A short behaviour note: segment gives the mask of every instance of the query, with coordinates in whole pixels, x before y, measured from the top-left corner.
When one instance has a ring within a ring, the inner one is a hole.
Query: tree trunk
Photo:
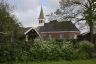
[[[93,22],[91,22],[90,25],[90,42],[94,43],[93,42]]]

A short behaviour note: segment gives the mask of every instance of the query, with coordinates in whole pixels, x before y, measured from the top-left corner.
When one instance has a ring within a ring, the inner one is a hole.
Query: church
[[[80,32],[76,26],[70,21],[61,21],[53,20],[48,23],[45,22],[44,11],[43,13],[43,8],[41,7],[40,15],[38,19],[39,25],[39,26],[35,28],[31,27],[26,29],[25,33],[24,33],[26,37],[26,41],[28,41],[28,40],[37,38],[44,39],[77,39],[77,36],[80,35]]]

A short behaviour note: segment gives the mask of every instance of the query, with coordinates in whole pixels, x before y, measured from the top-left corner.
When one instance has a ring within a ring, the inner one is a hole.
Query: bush
[[[91,52],[91,48],[95,47],[94,46],[93,44],[88,41],[82,41],[79,43],[79,47],[81,51],[87,52]]]
[[[79,44],[79,58],[82,59],[87,59],[92,57],[92,47],[93,49],[94,45],[88,41],[81,41]]]
[[[30,48],[32,48],[32,42],[28,43],[30,42],[17,42],[13,43],[8,42],[0,44],[0,62],[11,61],[23,61],[28,59],[28,55],[30,51]]]
[[[38,60],[42,61],[47,60],[57,60],[61,59],[70,60],[78,58],[77,57],[76,53],[75,52],[74,48],[71,42],[70,41],[66,42],[67,41],[59,42],[58,42],[54,40],[44,41],[39,40],[35,41],[35,42],[32,49],[31,50],[31,54],[29,55],[32,55],[32,60]]]
[[[36,40],[32,48],[31,49],[31,54],[29,55],[32,55],[32,59],[35,60],[40,60],[41,61],[46,60],[50,60],[54,59],[54,60],[58,59],[58,51],[59,53],[58,46],[56,44],[55,46],[52,42],[54,41],[42,41],[40,40],[39,42],[37,41]]]
[[[68,41],[66,42],[64,42],[61,49],[63,53],[61,54],[63,54],[63,58],[66,60],[73,60],[77,58],[76,52],[73,46],[72,42]]]
[[[45,41],[37,39],[37,40],[32,41],[28,42],[21,42],[11,43],[9,42],[0,44],[0,62],[9,61],[48,61],[64,59],[65,60],[71,60],[82,59],[86,59],[91,58],[91,49],[93,46],[93,44],[87,41],[85,41],[77,42],[75,48],[73,42],[69,41],[63,41],[49,40],[45,40]]]
[[[9,61],[14,61],[16,58],[16,52],[14,46],[14,44],[12,43],[4,43],[0,44],[0,62]]]
[[[78,57],[80,59],[89,59],[90,57],[88,53],[86,52],[79,52]]]

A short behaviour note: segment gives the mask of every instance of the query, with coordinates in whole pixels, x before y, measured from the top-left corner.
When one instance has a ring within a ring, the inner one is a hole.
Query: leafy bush
[[[67,41],[59,42],[58,42],[54,40],[44,41],[38,40],[36,41],[35,42],[33,48],[31,50],[32,53],[29,55],[32,55],[32,59],[35,60],[41,60],[39,61],[48,60],[57,60],[61,59],[70,60],[78,58],[77,57],[77,56],[74,49],[73,45],[70,41],[66,42]]]
[[[31,47],[32,54],[31,52],[32,58],[32,59],[37,60],[42,60],[40,61],[47,60],[58,59],[59,56],[58,55],[59,49],[58,51],[58,46],[53,44],[52,41],[38,41],[40,42],[36,41],[35,42],[32,48]]]
[[[75,50],[73,46],[72,42],[68,41],[66,42],[64,42],[61,49],[63,53],[63,58],[66,60],[72,60],[77,58],[75,54],[76,54]]]
[[[94,45],[88,41],[81,41],[79,44],[79,58],[83,59],[87,59],[92,57],[92,47],[93,49]]]
[[[90,57],[88,53],[86,52],[79,52],[78,57],[80,59],[89,59]]]
[[[21,61],[29,59],[28,58],[28,54],[30,51],[31,46],[32,48],[32,42],[28,43],[30,42],[19,42],[13,43],[8,42],[0,44],[0,62],[11,61],[19,61],[17,60]]]
[[[95,47],[94,46],[93,44],[88,41],[82,41],[79,43],[79,47],[81,51],[87,52],[91,52],[91,48]]]
[[[74,47],[74,46],[73,42],[69,41],[64,41],[48,40],[40,40],[38,39],[33,41],[27,42],[21,42],[11,43],[9,42],[0,44],[0,62],[9,61],[26,61],[24,60],[29,61],[29,60],[32,61],[43,61],[58,60],[62,59],[67,60],[71,60],[82,59],[86,59],[91,58],[91,49],[93,46],[93,44],[87,41],[76,42],[79,44],[75,44],[79,46]]]

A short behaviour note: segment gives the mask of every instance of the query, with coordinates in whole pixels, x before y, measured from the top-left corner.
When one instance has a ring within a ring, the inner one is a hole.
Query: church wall
[[[81,33],[78,32],[65,32],[59,33],[61,32],[57,33],[49,33],[45,32],[47,33],[41,33],[43,39],[51,39],[49,38],[56,39],[75,39],[73,38]]]

